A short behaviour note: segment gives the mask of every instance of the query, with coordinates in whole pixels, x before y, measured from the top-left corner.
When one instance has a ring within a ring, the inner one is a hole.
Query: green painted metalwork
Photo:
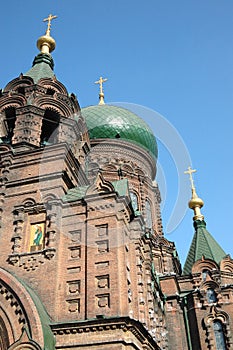
[[[143,148],[148,151],[150,155],[157,159],[158,152],[156,139],[152,131],[142,118],[138,116],[127,109],[111,105],[99,105],[87,107],[82,109],[82,114],[86,121],[89,133],[91,139],[120,139],[128,141],[133,143]]]
[[[76,187],[69,190],[68,191],[62,198],[63,201],[66,202],[72,202],[80,199],[85,197],[87,191],[90,186],[84,186],[80,187]],[[111,182],[114,187],[114,189],[119,195],[120,196],[125,196],[129,195],[128,184],[128,180],[126,179],[123,179],[119,180]]]
[[[203,256],[207,259],[214,260],[217,264],[227,255],[224,251],[212,236],[206,229],[206,224],[204,220],[197,220],[194,222],[195,232],[189,251],[183,270],[183,274],[190,274],[193,264]]]
[[[119,196],[125,196],[129,195],[128,183],[128,179],[122,179],[120,180],[110,182],[113,184],[113,185],[116,192],[118,192]]]
[[[80,187],[76,187],[69,190],[68,191],[62,198],[63,201],[66,202],[70,202],[78,200],[84,197],[85,197],[86,192],[89,186],[78,186]]]
[[[30,295],[36,307],[41,323],[43,331],[44,343],[44,350],[54,350],[55,348],[55,338],[50,326],[51,321],[49,316],[41,300],[34,290],[30,287],[22,280],[14,275],[14,277],[18,279],[18,280],[25,288]]]
[[[33,79],[34,83],[36,83],[42,78],[53,78],[55,74],[54,74],[53,70],[54,64],[52,56],[48,54],[44,54],[40,53],[34,59],[32,68],[26,73],[23,75],[31,77]]]

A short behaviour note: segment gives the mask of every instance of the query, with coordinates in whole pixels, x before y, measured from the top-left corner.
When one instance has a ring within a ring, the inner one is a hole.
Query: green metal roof
[[[119,195],[120,196],[125,196],[129,194],[128,183],[128,179],[123,179],[119,180],[110,182],[113,184],[115,190]]]
[[[189,251],[183,270],[183,274],[188,274],[191,272],[193,264],[203,256],[207,259],[214,260],[217,264],[227,255],[224,251],[212,236],[207,230],[205,221],[199,220],[194,221],[195,232]]]
[[[54,64],[52,57],[50,54],[44,54],[40,53],[34,59],[32,68],[26,73],[23,75],[31,77],[33,79],[34,83],[36,83],[42,78],[53,78],[55,74],[54,74],[53,70]]]
[[[80,187],[76,187],[69,190],[68,191],[62,198],[64,202],[70,202],[78,200],[85,197],[87,190],[90,187],[88,186],[81,186],[83,187],[78,186]],[[122,179],[120,180],[119,180],[111,182],[113,186],[115,191],[120,195],[118,196],[124,196],[128,195],[128,180],[126,179]]]
[[[55,348],[55,337],[51,329],[50,325],[51,321],[49,316],[41,300],[35,291],[30,286],[17,276],[14,274],[12,274],[25,288],[30,295],[35,305],[39,315],[43,331],[44,343],[44,350],[54,350]]]
[[[84,197],[89,186],[81,186],[83,187],[78,186],[80,187],[76,187],[69,190],[68,191],[63,197],[63,201],[68,202],[70,202],[78,200]]]
[[[87,107],[82,109],[82,114],[86,121],[89,133],[91,139],[106,139],[106,138],[118,140],[119,139],[125,140],[133,143],[143,148],[149,152],[153,157],[157,159],[158,152],[156,139],[152,131],[143,119],[127,109],[111,105],[98,105]]]

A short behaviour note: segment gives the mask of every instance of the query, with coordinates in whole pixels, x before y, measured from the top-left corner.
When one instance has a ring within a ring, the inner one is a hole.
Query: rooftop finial
[[[58,17],[55,15],[49,14],[49,16],[42,21],[44,22],[48,22],[46,33],[47,36],[50,36],[51,25],[51,21],[56,18]]]
[[[189,166],[187,171],[183,172],[186,174],[189,174],[190,181],[191,185],[191,189],[195,189],[194,182],[192,174],[196,172],[198,170],[194,169],[193,169]]]
[[[99,100],[99,105],[103,105],[105,104],[104,97],[103,87],[103,83],[107,81],[107,78],[104,78],[100,77],[98,81],[95,82],[95,84],[99,84],[100,85]]]
[[[196,172],[196,170],[191,168],[190,166],[189,166],[187,171],[183,172],[186,174],[189,174],[190,182],[191,183],[192,197],[190,201],[189,202],[189,208],[192,209],[193,209],[195,215],[194,215],[193,219],[196,220],[204,220],[204,216],[201,214],[201,210],[200,210],[204,204],[203,200],[197,196],[196,190],[194,184],[194,182],[192,174]]]
[[[56,18],[58,17],[51,14],[48,17],[43,20],[43,22],[48,22],[47,27],[46,33],[38,39],[37,44],[38,49],[40,50],[42,54],[48,54],[54,50],[56,45],[56,43],[54,39],[50,36],[51,26],[51,21]]]

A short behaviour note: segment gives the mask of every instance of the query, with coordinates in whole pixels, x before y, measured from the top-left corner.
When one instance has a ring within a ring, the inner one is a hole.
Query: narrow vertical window
[[[206,294],[207,298],[207,302],[210,303],[215,303],[217,300],[215,291],[213,289],[209,288],[209,290],[208,288]]]
[[[223,330],[223,326],[221,322],[220,321],[216,321],[213,323],[213,327],[215,336],[216,345],[216,349],[221,350],[225,350],[227,349],[225,343],[225,339]]]
[[[210,271],[206,269],[205,268],[202,272],[202,280],[205,282],[208,276],[210,276]]]
[[[152,222],[151,207],[150,203],[147,199],[146,202],[146,206],[145,204],[146,214],[146,227],[151,229],[152,227]]]
[[[130,196],[133,209],[135,213],[136,214],[138,210],[138,199],[137,195],[133,192],[130,192]]]

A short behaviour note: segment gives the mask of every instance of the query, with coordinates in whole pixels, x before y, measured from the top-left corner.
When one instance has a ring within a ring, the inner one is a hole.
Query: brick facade
[[[223,326],[222,331],[226,349],[232,349],[233,261],[228,256],[219,264],[204,258],[196,262],[190,275],[183,275],[174,243],[164,238],[160,212],[160,197],[158,185],[153,180],[156,173],[156,161],[142,148],[125,140],[90,140],[86,124],[75,96],[68,94],[65,87],[55,78],[41,78],[36,84],[31,77],[21,75],[6,86],[0,97],[1,134],[0,154],[1,158],[0,207],[1,230],[0,281],[0,346],[1,350],[26,347],[35,349],[82,349],[204,349],[217,350],[213,326],[217,319]],[[132,192],[136,198],[137,209],[133,207]],[[207,293],[214,292],[212,301]],[[149,205],[151,218],[147,218]]]

